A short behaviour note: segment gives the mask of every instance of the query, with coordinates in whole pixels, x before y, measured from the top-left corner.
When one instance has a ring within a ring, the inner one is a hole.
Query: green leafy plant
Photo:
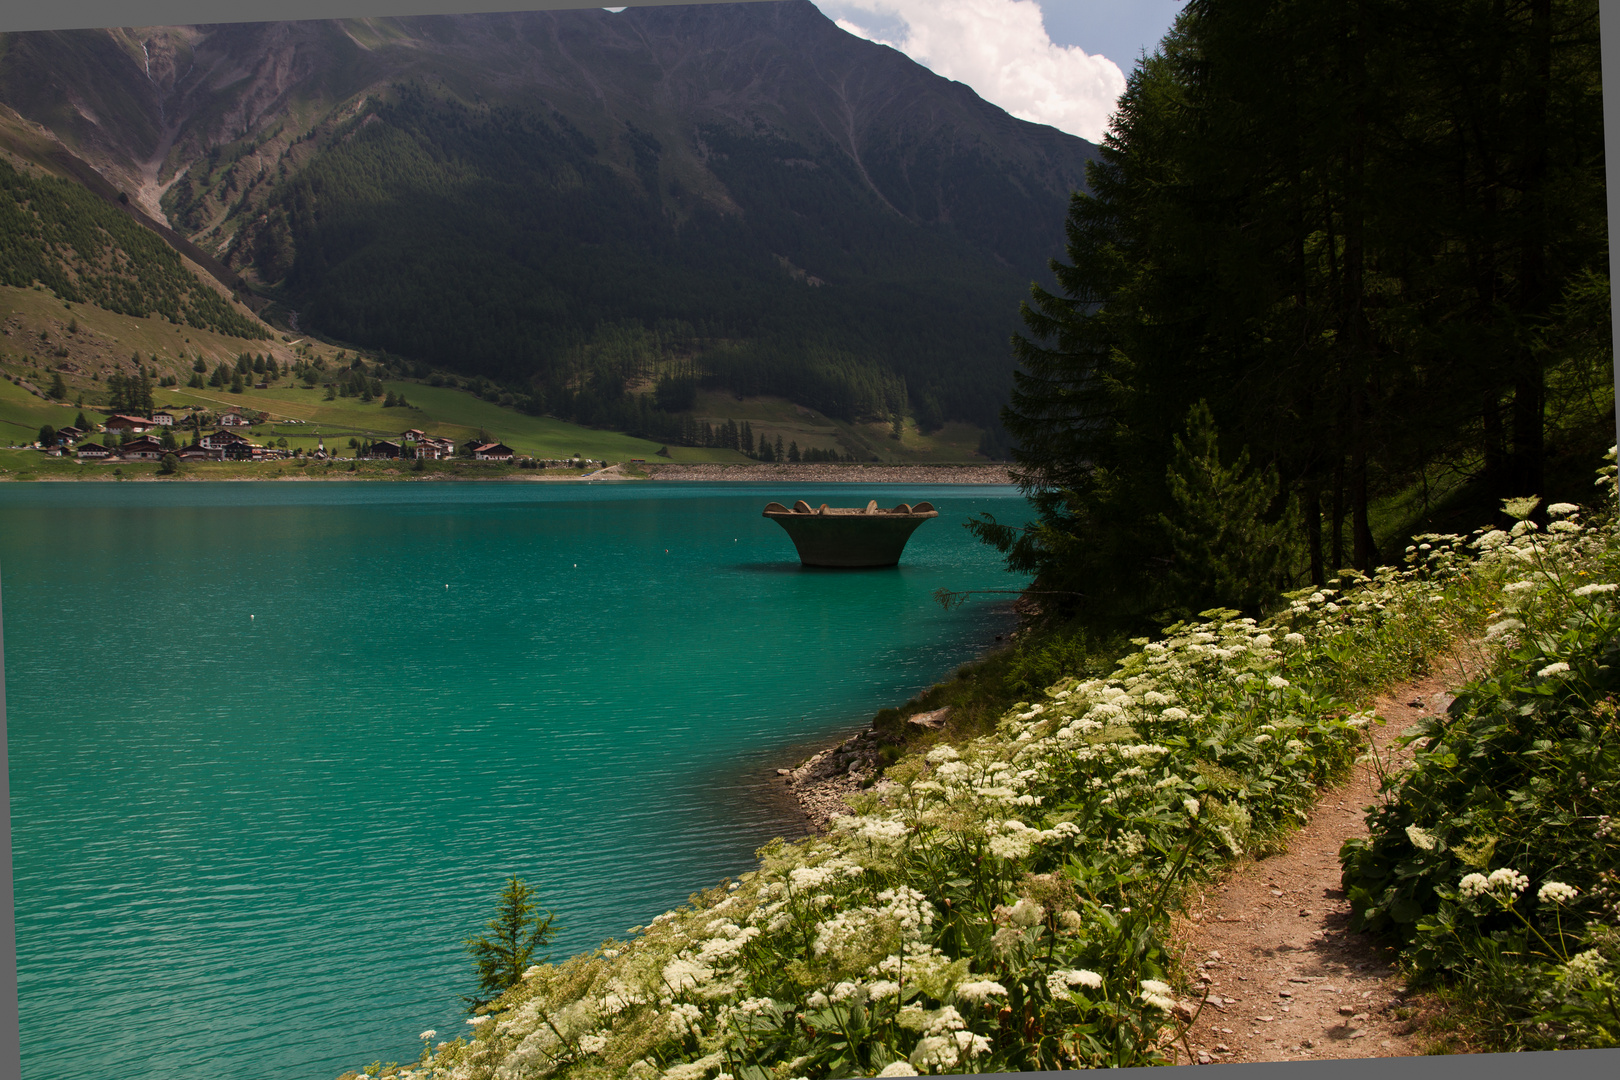
[[[1356,927],[1386,933],[1403,943],[1406,961],[1422,979],[1460,981],[1493,1006],[1485,1012],[1503,1045],[1614,1045],[1620,1032],[1612,970],[1620,958],[1611,928],[1620,910],[1620,842],[1610,824],[1620,809],[1620,551],[1611,524],[1583,525],[1574,504],[1553,504],[1545,530],[1530,518],[1536,499],[1508,502],[1512,528],[1480,532],[1469,544],[1479,555],[1477,574],[1501,580],[1500,606],[1484,636],[1495,651],[1494,664],[1460,692],[1445,716],[1420,726],[1405,738],[1415,751],[1410,769],[1386,778],[1368,839],[1347,841],[1341,855]]]

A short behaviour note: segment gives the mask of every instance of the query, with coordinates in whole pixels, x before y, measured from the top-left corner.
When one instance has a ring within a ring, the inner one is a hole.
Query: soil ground
[[[1251,1062],[1420,1055],[1435,1041],[1425,1030],[1429,1003],[1410,995],[1394,964],[1394,950],[1347,930],[1351,909],[1340,882],[1339,847],[1349,838],[1367,836],[1366,812],[1379,798],[1379,772],[1398,768],[1409,755],[1394,746],[1401,733],[1422,716],[1443,712],[1466,675],[1454,660],[1430,676],[1395,689],[1375,700],[1375,710],[1386,723],[1369,729],[1378,764],[1363,758],[1343,785],[1325,792],[1311,815],[1281,853],[1241,863],[1192,898],[1174,930],[1173,947],[1194,979],[1188,1007],[1196,1013],[1183,1044],[1176,1047],[1178,1063]]]

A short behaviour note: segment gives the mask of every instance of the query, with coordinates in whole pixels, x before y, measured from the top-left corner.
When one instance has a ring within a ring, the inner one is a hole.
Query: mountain
[[[777,3],[13,34],[0,38],[0,99],[142,208],[286,309],[287,317],[340,340],[501,381],[531,408],[612,422],[628,387],[682,379],[721,384],[740,393],[777,393],[843,418],[913,412],[925,425],[954,417],[989,425],[1006,393],[1018,303],[1061,245],[1064,211],[1096,147],[1054,129],[1018,120],[888,48],[843,33],[806,0]]]

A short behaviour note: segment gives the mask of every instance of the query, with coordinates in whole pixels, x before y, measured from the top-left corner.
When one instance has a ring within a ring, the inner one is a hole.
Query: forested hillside
[[[632,392],[675,374],[739,394],[777,394],[834,417],[886,423],[902,413],[929,431],[954,418],[992,427],[1009,388],[1017,304],[1060,240],[1063,210],[1096,147],[1050,128],[1019,121],[891,49],[847,35],[805,0],[772,3],[151,29],[9,36],[0,50],[0,96],[259,288],[304,330],[495,383],[526,408],[623,428],[646,410]],[[89,122],[74,102],[106,103],[114,132]],[[633,360],[604,342],[640,340]]]
[[[662,203],[685,200],[604,165],[590,143],[564,126],[512,108],[477,112],[411,85],[353,119],[307,167],[268,194],[269,220],[256,256],[276,269],[286,260],[285,287],[309,322],[338,337],[532,388],[546,411],[565,411],[582,378],[599,396],[645,372],[588,346],[599,327],[687,327],[674,343],[686,354],[702,354],[705,373],[744,393],[780,393],[843,419],[909,409],[907,383],[934,409],[988,421],[1005,379],[1005,363],[992,362],[1014,325],[1015,301],[1025,281],[1006,268],[989,268],[948,236],[918,230],[890,212],[847,175],[805,180],[807,174],[835,171],[836,157],[779,140],[705,130],[721,178],[742,201],[743,214],[726,216],[697,201],[677,227]],[[816,157],[830,163],[814,170],[783,164]],[[800,260],[816,269],[816,280],[788,268]],[[915,279],[918,266],[930,268],[931,288]],[[646,157],[656,162],[655,138],[647,137]]]
[[[1344,566],[1370,572],[1412,533],[1439,526],[1459,498],[1487,508],[1503,497],[1535,495],[1577,501],[1589,487],[1584,466],[1615,439],[1597,8],[1593,0],[1533,0],[1490,7],[1448,1],[1417,6],[1289,0],[1192,1],[1160,49],[1134,72],[1088,193],[1073,198],[1061,285],[1026,307],[1020,373],[1006,419],[1041,520],[1027,533],[984,522],[981,531],[1054,592],[1095,615],[1133,619],[1224,605],[1254,610],[1291,580],[1322,582]]]
[[[24,175],[0,160],[0,284],[27,288],[38,283],[66,301],[90,303],[117,313],[142,317],[158,315],[174,323],[259,340],[270,335],[262,325],[233,309],[226,299],[187,270],[176,251],[148,230],[77,185],[53,177]]]

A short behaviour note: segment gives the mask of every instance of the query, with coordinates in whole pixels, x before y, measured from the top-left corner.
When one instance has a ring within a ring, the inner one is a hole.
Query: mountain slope
[[[298,310],[305,325],[359,344],[500,379],[531,395],[534,407],[567,414],[585,393],[611,406],[625,385],[680,369],[748,392],[779,392],[846,417],[911,411],[932,424],[950,415],[989,424],[1006,390],[1018,300],[1060,245],[1064,209],[1096,148],[1055,130],[1017,120],[892,50],[842,33],[806,0],[777,3],[148,29],[8,36],[0,46],[0,100],[39,123],[183,234]],[[657,336],[658,347],[630,359],[594,345],[629,328]]]

